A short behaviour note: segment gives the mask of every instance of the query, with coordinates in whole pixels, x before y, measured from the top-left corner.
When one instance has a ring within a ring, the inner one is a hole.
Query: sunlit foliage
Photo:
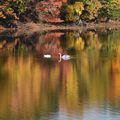
[[[89,0],[88,2],[88,0],[84,3],[85,5],[85,10],[83,16],[82,14],[83,19],[88,19],[89,20],[96,19],[98,16],[99,12],[98,12],[101,7],[102,7],[100,1],[96,0]]]
[[[63,11],[63,15],[62,15],[64,19],[65,17],[65,21],[73,21],[73,22],[79,19],[81,14],[82,14],[82,12],[84,9],[84,4],[81,2],[76,2],[72,5],[68,5],[64,7]]]
[[[62,17],[65,21],[72,21],[74,22],[77,18],[77,20],[82,19],[82,20],[91,21],[91,20],[94,21],[99,20],[100,22],[103,18],[104,20],[105,21],[111,19],[118,19],[119,21],[120,17],[120,6],[119,8],[120,4],[120,1],[118,0],[81,0],[81,1],[83,5],[82,5],[84,9],[81,9],[79,10],[81,14],[78,14],[78,15],[74,12],[72,11],[74,11],[73,8],[74,4],[78,3],[77,4],[80,2],[75,2],[78,0],[72,1],[74,0],[68,0],[68,4],[66,8],[65,6],[63,11],[62,9],[63,14]],[[66,9],[67,7],[68,9],[68,10]],[[82,10],[82,14],[81,12]]]

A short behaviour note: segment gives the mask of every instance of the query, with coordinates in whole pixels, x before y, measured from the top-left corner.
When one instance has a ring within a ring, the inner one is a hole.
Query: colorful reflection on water
[[[114,31],[110,31],[96,32],[90,31],[82,33],[76,31],[54,32],[40,34],[36,33],[34,35],[28,36],[12,37],[8,39],[8,37],[2,36],[0,42],[0,108],[0,119],[5,120],[71,120],[113,120],[120,120],[120,33],[119,29]],[[59,58],[58,53],[67,54],[72,56],[72,60],[58,62]],[[51,54],[53,58],[49,59],[44,59],[42,54]]]

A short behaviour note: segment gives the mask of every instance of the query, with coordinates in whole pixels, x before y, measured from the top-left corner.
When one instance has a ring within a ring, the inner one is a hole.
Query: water
[[[31,35],[24,35],[18,36],[14,33],[9,32],[5,32],[0,34],[0,120],[97,120],[120,120],[120,30],[104,30],[95,32],[94,30],[85,32],[75,31],[56,31],[45,33],[35,33]],[[61,60],[58,53],[71,55],[71,60]],[[43,57],[44,54],[49,54],[53,57],[48,59]]]

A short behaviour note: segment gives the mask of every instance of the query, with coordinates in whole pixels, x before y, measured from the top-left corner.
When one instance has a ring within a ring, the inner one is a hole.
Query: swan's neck
[[[59,61],[57,62],[61,62],[61,57],[62,57],[61,53],[59,53],[60,57]]]
[[[61,53],[59,53],[61,59],[62,56]]]

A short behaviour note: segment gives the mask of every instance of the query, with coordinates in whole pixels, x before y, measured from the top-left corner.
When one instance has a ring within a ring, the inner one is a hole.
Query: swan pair
[[[60,57],[59,63],[63,58],[63,60],[67,60],[71,59],[71,56],[66,54],[62,55],[63,54],[59,53]],[[52,57],[50,54],[46,54],[42,57],[47,58],[52,58]]]

